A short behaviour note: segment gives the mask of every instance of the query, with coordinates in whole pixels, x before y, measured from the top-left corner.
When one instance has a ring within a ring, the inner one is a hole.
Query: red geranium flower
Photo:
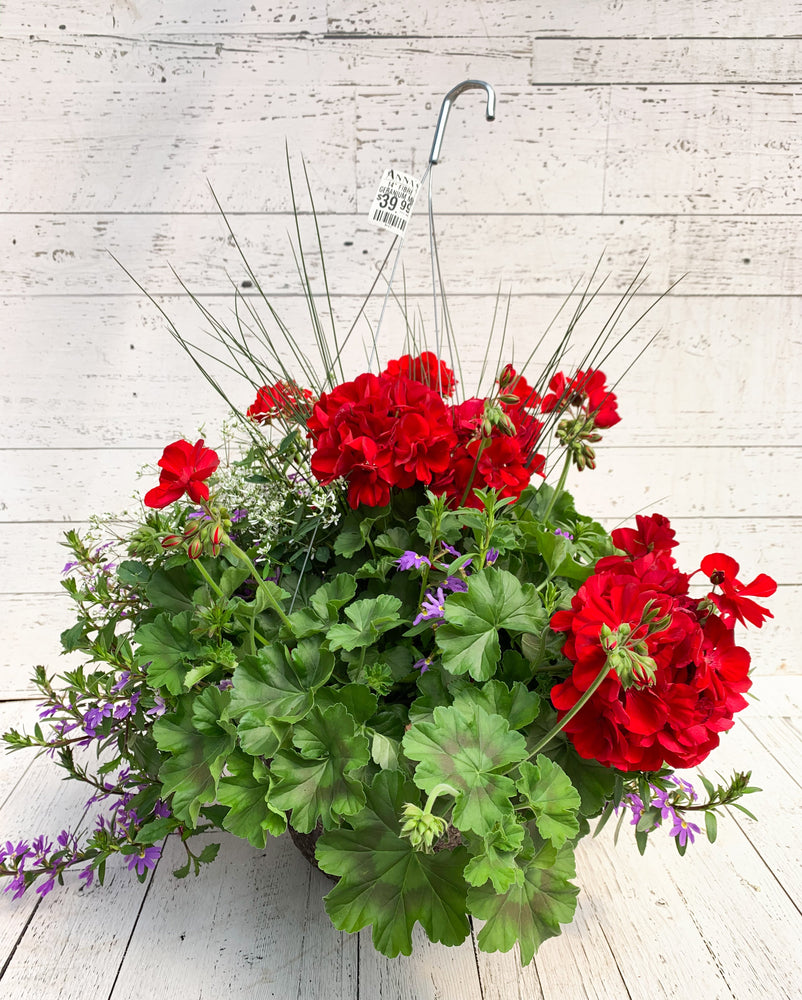
[[[617,556],[598,561],[595,573],[581,587],[568,610],[555,613],[550,627],[567,633],[563,652],[573,665],[571,675],[551,690],[552,702],[562,716],[576,704],[606,665],[611,666],[600,686],[565,728],[579,755],[625,771],[696,766],[719,743],[719,733],[733,726],[733,714],[747,705],[743,695],[749,687],[749,652],[735,645],[732,630],[723,618],[698,612],[698,604],[687,597],[687,576],[678,571],[668,550],[656,550],[628,558]],[[638,675],[628,676],[613,662],[613,651],[622,644],[652,664],[651,682]],[[651,615],[653,628],[645,621]]]
[[[204,447],[203,439],[198,440],[194,446],[187,441],[182,439],[167,446],[158,464],[161,470],[159,485],[147,492],[144,498],[144,504],[150,508],[160,509],[179,499],[186,493],[196,503],[209,498],[209,488],[205,482],[215,471],[219,464],[218,455],[212,450]]]
[[[271,386],[263,386],[258,389],[256,399],[246,412],[246,416],[260,423],[268,423],[276,417],[293,418],[305,421],[309,414],[310,405],[314,399],[313,393],[308,389],[303,389],[293,383],[279,381]]]
[[[767,609],[757,604],[751,597],[767,597],[773,595],[777,588],[776,582],[766,574],[760,574],[750,583],[745,585],[737,579],[739,564],[731,557],[721,553],[713,553],[704,557],[701,563],[701,570],[710,580],[713,585],[721,587],[722,594],[712,593],[708,596],[718,608],[726,624],[733,626],[736,619],[745,626],[747,621],[760,628],[767,617],[773,618],[773,614]]]
[[[543,412],[550,412],[557,407],[561,410],[571,406],[580,408],[593,417],[594,425],[599,428],[610,428],[621,420],[618,414],[616,396],[606,388],[606,378],[603,372],[590,368],[585,372],[578,370],[569,381],[563,372],[554,375],[549,384],[550,393],[545,396],[541,405]]]
[[[351,382],[338,386],[330,393],[324,393],[315,405],[307,426],[315,447],[311,460],[312,471],[321,483],[328,483],[343,477],[348,484],[348,499],[351,506],[379,506],[389,503],[391,487],[409,488],[417,481],[428,485],[434,477],[448,468],[457,439],[453,429],[448,408],[438,393],[421,382],[397,375],[363,373]]]
[[[457,383],[453,371],[431,351],[424,351],[419,356],[405,355],[398,359],[390,361],[382,374],[394,377],[402,376],[421,383],[437,391],[444,397],[452,396]]]

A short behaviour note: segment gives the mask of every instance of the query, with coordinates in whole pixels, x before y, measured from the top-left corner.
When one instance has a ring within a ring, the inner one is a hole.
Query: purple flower
[[[112,692],[119,692],[128,684],[131,675],[129,670],[121,673],[121,674],[116,683],[112,688]]]
[[[128,870],[135,870],[138,875],[144,875],[147,870],[154,868],[161,854],[161,847],[155,846],[146,847],[141,855],[135,854],[129,855],[127,860]]]
[[[233,687],[233,680],[230,678],[224,678],[219,682],[217,686],[220,691],[224,691]]]
[[[674,774],[669,776],[668,780],[672,780],[690,799],[691,801],[695,801],[698,798],[692,784],[688,781]]]
[[[444,582],[444,586],[453,592],[458,592],[462,593],[467,592],[468,588],[467,582],[456,576],[448,576]]]
[[[154,804],[153,811],[154,816],[158,818],[169,818],[172,814],[170,809],[165,802],[160,799]]]
[[[83,727],[88,736],[95,737],[96,733],[96,727],[101,724],[102,720],[106,717],[112,714],[113,706],[110,702],[102,706],[95,706],[89,709],[83,716]]]
[[[139,699],[139,692],[134,692],[129,702],[123,702],[117,705],[113,713],[115,719],[121,720],[126,718],[133,713]]]
[[[166,705],[163,699],[160,695],[155,695],[154,700],[154,706],[151,708],[146,710],[145,714],[158,717],[162,715],[166,712]]]
[[[421,613],[413,620],[413,625],[416,625],[423,621],[435,620],[444,618],[445,595],[442,587],[438,587],[435,595],[428,591],[421,605]]]
[[[23,872],[21,870],[5,888],[5,892],[13,891],[12,900],[18,900],[23,895],[27,888]]]
[[[441,544],[444,551],[445,551],[452,555],[456,558],[461,555],[456,548],[443,542]]]
[[[486,553],[485,564],[488,566],[493,565],[498,559],[500,554],[499,550],[494,548],[490,548]]]
[[[562,537],[570,541],[574,541],[574,536],[565,530],[565,532],[558,528],[553,532],[557,536]]]
[[[36,891],[43,899],[55,886],[56,877],[55,874],[51,874],[51,876],[37,887]]]
[[[65,564],[62,570],[62,574],[66,574],[79,565],[78,561],[70,561]]]
[[[700,828],[696,825],[686,820],[680,814],[675,814],[675,819],[674,824],[670,832],[670,835],[677,838],[679,845],[684,847],[688,841],[693,844],[695,839],[695,834],[700,833]]]
[[[427,557],[410,550],[406,550],[396,561],[399,569],[403,571],[415,568],[420,568],[425,565],[431,567],[431,562]]]
[[[87,888],[93,884],[94,878],[94,870],[91,865],[81,871],[79,875],[79,878],[84,880],[84,888]]]
[[[231,512],[230,517],[232,524],[244,519],[248,516],[247,510],[243,509],[236,509]]]
[[[431,665],[432,661],[432,657],[424,657],[416,661],[413,665],[413,669],[420,669],[421,674],[427,671]]]

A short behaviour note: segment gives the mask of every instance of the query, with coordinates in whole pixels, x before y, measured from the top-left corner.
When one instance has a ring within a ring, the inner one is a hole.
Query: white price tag
[[[383,175],[369,213],[370,220],[375,224],[399,235],[404,235],[421,182],[412,176],[397,170],[387,169]]]

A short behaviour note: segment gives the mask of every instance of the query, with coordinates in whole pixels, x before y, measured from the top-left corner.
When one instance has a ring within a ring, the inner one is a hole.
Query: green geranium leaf
[[[180,700],[176,713],[162,717],[154,723],[153,734],[159,749],[170,752],[173,756],[164,763],[159,772],[164,798],[172,796],[171,808],[175,816],[195,827],[202,806],[216,799],[217,785],[224,765],[236,742],[236,731],[233,725],[225,719],[229,704],[229,692],[208,686],[199,696],[186,696]]]
[[[374,732],[371,744],[371,756],[374,762],[383,770],[394,771],[399,770],[399,757],[401,746],[399,741],[386,736],[379,732]]]
[[[271,771],[275,780],[272,797],[273,806],[283,810],[292,810],[291,824],[299,832],[309,833],[320,819],[327,830],[339,824],[343,816],[352,816],[361,809],[365,801],[362,782],[349,773],[366,765],[370,759],[368,739],[356,733],[356,724],[343,705],[335,704],[323,711],[316,707],[303,722],[295,725],[291,739],[299,752],[284,749],[277,753],[271,765]]]
[[[521,777],[517,783],[518,790],[525,799],[525,804],[533,811],[538,832],[546,840],[550,840],[555,848],[561,848],[565,841],[575,837],[579,832],[577,813],[581,803],[580,795],[563,769],[543,754],[538,754],[536,765],[529,762],[520,764]]]
[[[481,707],[489,713],[499,715],[506,719],[511,730],[521,729],[529,725],[538,715],[540,708],[540,697],[534,692],[529,691],[523,683],[515,682],[511,688],[501,681],[493,679],[482,685],[466,685],[454,693],[454,706],[465,714],[467,719],[471,717],[475,706]]]
[[[148,600],[153,607],[176,613],[187,611],[194,611],[194,603],[192,597],[198,583],[190,577],[183,566],[172,570],[159,569],[155,572],[147,584],[145,590]]]
[[[342,704],[358,725],[364,724],[377,710],[378,702],[377,696],[365,684],[351,683],[337,689],[326,687],[322,688],[315,694],[315,704],[323,710],[333,704]]]
[[[145,564],[136,560],[124,560],[117,567],[116,573],[120,582],[128,586],[139,587],[146,583],[151,578],[151,569]]]
[[[493,676],[501,654],[498,632],[500,628],[512,633],[539,633],[546,623],[546,614],[532,584],[523,584],[508,571],[488,568],[471,575],[466,593],[450,594],[445,605],[445,623],[436,630],[436,642],[442,654],[443,665],[452,673],[461,674],[468,672],[475,680],[484,681]]]
[[[330,623],[336,622],[338,609],[349,602],[354,596],[356,592],[356,579],[350,574],[342,573],[323,585],[310,596],[309,603],[312,608],[321,619]]]
[[[245,712],[241,717],[237,726],[237,730],[240,746],[247,753],[253,756],[263,756],[267,758],[272,758],[280,747],[289,728],[289,724],[276,721],[268,716],[268,711],[264,706]]]
[[[219,579],[218,584],[224,595],[229,598],[233,596],[237,589],[247,580],[250,575],[250,571],[247,567],[237,566],[228,566],[223,571]]]
[[[504,893],[497,893],[491,886],[471,887],[468,892],[468,908],[473,915],[486,921],[477,938],[480,949],[487,952],[509,951],[517,941],[519,945],[522,965],[528,965],[542,942],[560,933],[560,924],[569,923],[573,918],[578,890],[569,880],[575,876],[573,852],[567,845],[559,851],[547,843],[522,866],[522,884],[515,883]]]
[[[293,651],[279,645],[261,648],[256,657],[245,657],[235,671],[233,677],[231,712],[234,717],[256,709],[264,713],[263,717],[292,723],[303,718],[312,707],[315,691],[327,682],[334,667],[334,656],[313,639],[303,639]]]
[[[419,762],[415,770],[414,782],[425,791],[430,792],[439,784],[448,784],[458,791],[453,809],[452,822],[459,830],[472,831],[483,837],[512,812],[511,797],[515,795],[515,784],[511,778],[498,772],[521,762],[527,753],[524,736],[510,730],[506,719],[475,706],[470,720],[455,707],[434,709],[433,722],[418,722],[409,729],[403,739],[404,753],[411,759]]]
[[[583,564],[574,559],[571,553],[571,546],[566,538],[556,535],[552,530],[528,523],[525,527],[525,534],[529,535],[529,539],[545,561],[551,575],[565,578],[581,584],[594,572],[594,564]]]
[[[351,624],[334,624],[326,633],[332,650],[343,649],[350,651],[358,648],[372,646],[380,635],[399,624],[401,619],[398,613],[402,601],[391,595],[380,595],[379,597],[363,599],[355,602],[345,608],[345,614]]]
[[[154,622],[140,626],[133,634],[133,640],[139,647],[136,654],[137,663],[147,666],[148,679],[154,687],[165,687],[172,695],[178,695],[183,690],[187,663],[201,653],[201,646],[191,633],[193,625],[192,615],[188,610],[176,615],[161,612]]]
[[[505,817],[483,838],[469,837],[469,852],[472,856],[464,872],[466,881],[475,886],[481,886],[490,880],[496,893],[505,893],[514,884],[523,885],[523,871],[515,860],[524,843],[525,830],[513,817]]]
[[[263,848],[266,843],[267,834],[278,836],[285,831],[287,823],[284,813],[271,807],[269,794],[270,778],[266,765],[260,760],[236,751],[227,759],[227,775],[221,778],[218,784],[217,796],[220,804],[230,807],[223,820],[223,827],[235,835],[249,841],[254,847]]]
[[[326,909],[335,927],[353,933],[371,924],[374,948],[389,957],[412,954],[412,928],[420,922],[431,941],[456,946],[467,937],[470,928],[466,915],[466,888],[462,873],[466,860],[465,848],[431,854],[415,851],[408,839],[400,836],[399,818],[405,801],[419,802],[419,792],[397,772],[381,771],[367,790],[365,807],[349,821],[354,829],[339,829],[324,834],[317,843],[316,856],[322,870],[341,879],[325,898]]]

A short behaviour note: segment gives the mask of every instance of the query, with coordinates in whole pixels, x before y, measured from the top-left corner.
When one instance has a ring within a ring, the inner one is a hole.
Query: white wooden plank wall
[[[468,76],[486,79],[498,89],[498,120],[487,125],[480,93],[460,96],[452,112],[434,184],[440,253],[469,386],[477,373],[499,286],[513,294],[509,328],[516,359],[526,355],[571,288],[600,261],[609,282],[578,333],[577,359],[644,259],[649,276],[630,313],[633,318],[675,279],[685,277],[604,367],[619,374],[655,332],[661,335],[620,387],[623,421],[600,448],[599,469],[573,481],[584,507],[613,525],[641,508],[660,510],[676,520],[685,569],[706,552],[724,549],[739,558],[746,579],[763,570],[779,579],[775,621],[750,640],[758,673],[801,673],[795,607],[800,598],[802,446],[799,295],[802,284],[802,129],[802,4],[786,0],[770,5],[725,0],[513,2],[441,2],[414,10],[382,1],[310,0],[287,6],[251,0],[113,0],[101,6],[71,0],[0,2],[0,306],[2,310],[0,544],[0,697],[31,697],[27,676],[36,661],[58,669],[58,632],[70,621],[59,593],[60,533],[96,511],[123,508],[137,486],[136,469],[159,458],[163,444],[204,424],[212,443],[222,407],[171,340],[161,318],[113,260],[120,259],[189,335],[200,335],[202,320],[183,295],[171,268],[224,317],[245,274],[208,191],[212,184],[253,264],[299,338],[309,337],[285,234],[292,223],[283,148],[287,142],[297,171],[305,157],[319,213],[336,315],[346,329],[390,242],[365,219],[378,177],[386,165],[423,172],[443,94]],[[417,213],[403,258],[410,303],[431,327],[425,217]],[[401,324],[395,316],[385,326],[386,352],[397,342]],[[355,371],[363,350],[355,341],[350,357]]]

